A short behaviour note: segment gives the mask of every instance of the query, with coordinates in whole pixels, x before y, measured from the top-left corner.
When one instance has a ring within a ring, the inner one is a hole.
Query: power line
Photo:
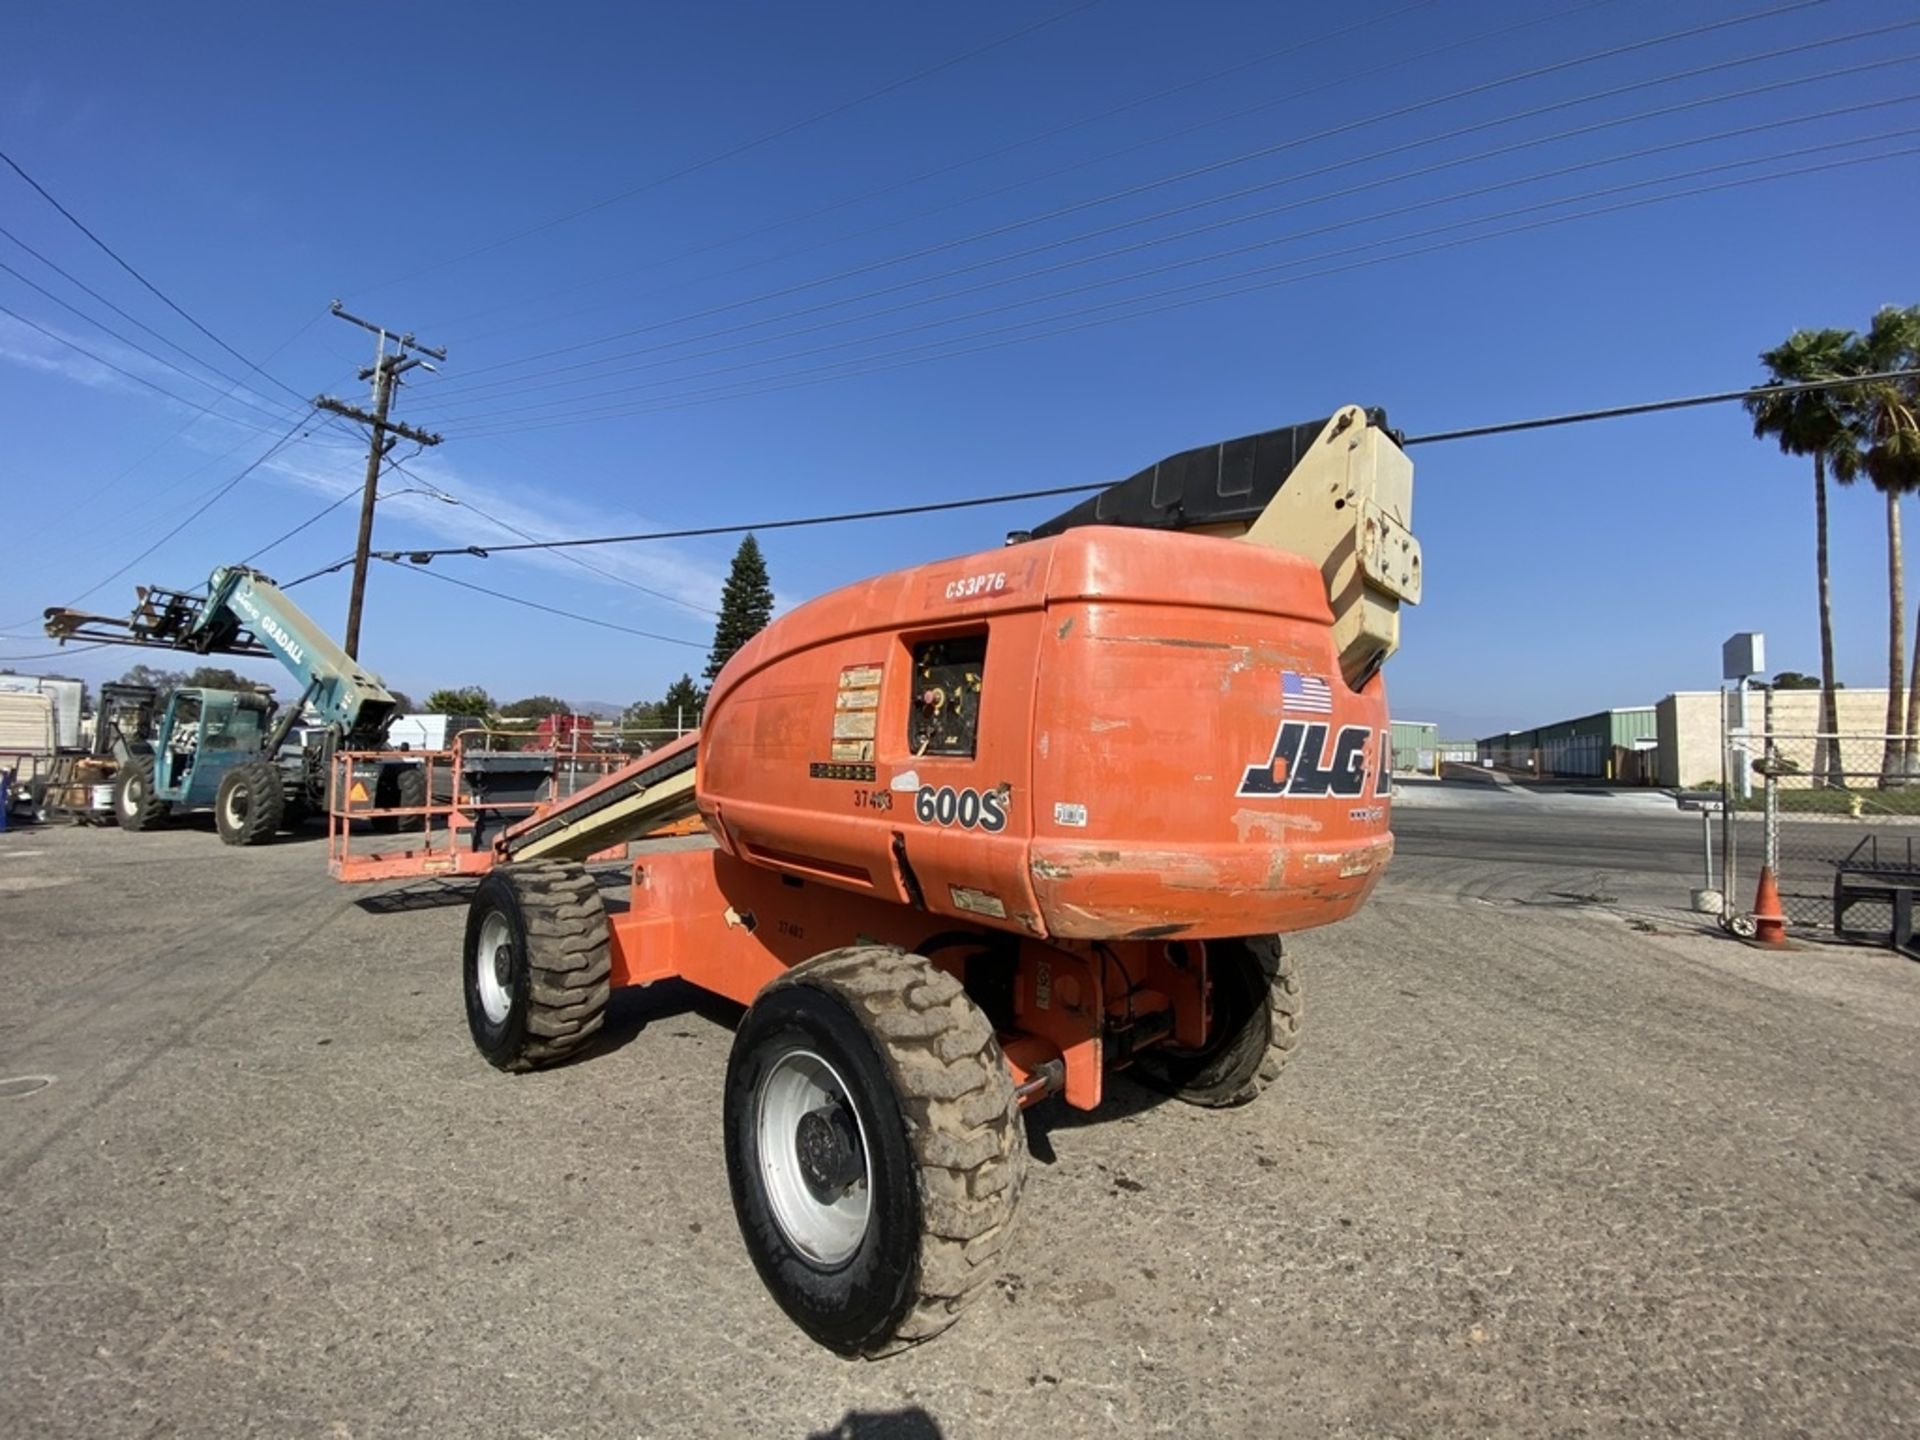
[[[1300,51],[1318,48],[1357,32],[1436,4],[1439,0],[1412,0],[1384,13],[1268,51],[1226,67],[1135,98],[1026,137],[863,192],[855,196],[734,235],[722,241],[701,244],[666,257],[622,269],[527,298],[470,312],[435,323],[437,330],[592,287],[633,274],[654,270],[772,233],[788,231],[808,221],[912,187],[917,184],[990,160],[1241,72]],[[859,238],[986,197],[976,195],[901,217],[852,235],[835,237],[700,278],[715,279],[797,256],[852,238]],[[1143,147],[1139,144],[986,193],[990,195],[1031,184]],[[1566,10],[1528,20],[1526,26],[1614,0],[1587,0]],[[468,343],[521,329],[539,322],[526,322],[470,336]],[[1234,119],[1248,112],[1243,110],[1174,132],[1174,136]],[[1451,49],[1484,37],[1471,37],[1442,48]],[[1160,144],[1171,136],[1161,136],[1142,144]],[[577,310],[563,313],[558,319],[585,312]]]
[[[477,417],[486,423],[504,415],[533,413],[549,407],[633,393],[637,390],[763,366],[954,325],[1172,271],[1215,263],[1240,255],[1490,194],[1652,156],[1916,101],[1920,94],[1907,94],[1697,136],[1556,167],[1316,227],[1100,279],[1039,295],[791,352],[563,398],[552,398],[522,406],[496,407]],[[1412,178],[1551,142],[1729,98],[1716,96],[1523,141],[1299,200],[1105,251],[1098,255],[1037,268],[855,316],[626,368],[640,370],[761,346],[823,330],[829,330],[1084,265],[1396,183]],[[1920,53],[1850,68],[1842,74],[1920,60]],[[455,407],[485,402],[469,399],[455,401]],[[1779,152],[1761,159],[1784,158]]]
[[[109,647],[106,642],[84,646],[26,655],[0,656],[0,663],[10,664],[23,662],[65,658]]]
[[[717,616],[718,612],[654,589],[629,578],[605,569],[563,550],[558,556],[599,577],[707,616]],[[542,548],[546,543],[527,531],[483,509],[469,500],[457,496],[447,495],[455,504],[471,511],[500,528]],[[438,487],[396,462],[389,463],[401,473],[439,492]]]
[[[239,393],[242,384],[222,375],[228,382],[225,386],[194,373],[133,341],[0,260],[0,271],[10,275],[48,300],[100,330],[118,343],[198,385],[217,392],[216,399],[209,403],[208,408],[230,398],[258,414],[264,415],[276,422],[285,419],[286,409],[283,405],[270,410]]]
[[[1111,481],[1003,493],[946,501],[735,524],[641,533],[580,537],[531,545],[503,545],[488,549],[451,547],[408,552],[416,560],[465,555],[487,558],[492,554],[537,548],[581,547],[666,540],[819,526],[913,516],[1094,492],[1109,488]],[[1920,377],[1920,369],[1901,369],[1833,379],[1765,385],[1494,424],[1402,438],[1399,443],[1405,447],[1642,415],[1785,393],[1846,388],[1890,380]],[[398,562],[399,553],[380,557]]]
[[[220,338],[158,288],[49,192],[8,154],[0,150],[0,158],[49,204],[142,286],[203,335],[258,375],[289,394],[305,408],[307,399],[297,391],[263,371],[261,367]]]
[[[525,365],[643,333],[764,302],[936,254],[1213,173],[1308,144],[1569,69],[1825,4],[1831,0],[1790,0],[1786,4],[1611,47],[1479,83],[1266,146],[959,237],[768,292],[507,361],[467,369],[467,376]]]
[[[106,577],[73,597],[66,603],[70,606],[91,595],[126,573],[186,529],[235,488],[248,476],[294,439],[296,434],[309,420],[309,416],[303,415],[261,455],[214,491],[206,500],[187,515],[176,525],[131,559]]]
[[[523,229],[495,241],[369,287],[357,293],[366,294],[478,256],[554,228],[737,157],[806,128],[831,119],[1095,7],[1104,0],[1081,0],[1068,8],[943,61],[890,82],[850,100],[839,103],[590,204]]]
[[[1588,410],[1430,433],[1401,440],[1402,447],[1516,433],[1526,431],[1635,416],[1783,394],[1849,388],[1891,380],[1920,377],[1920,369],[1899,369],[1845,377],[1803,382],[1779,383],[1670,399]]]
[[[1397,252],[1219,290],[1219,286],[1304,265],[1481,226],[1503,219],[1708,173],[1741,168],[1783,157],[1760,157],[1544,201],[1222,275],[981,331],[763,379],[750,385],[723,385],[654,399],[650,402],[582,411],[501,427],[505,430],[525,431],[638,414],[649,414],[842,380],[968,355],[1362,269],[1573,222],[1717,192],[1903,157],[1920,151],[1913,147],[1874,155],[1853,157],[1594,207],[1572,213],[1414,246]],[[1904,129],[1802,149],[1802,155],[1917,133]],[[483,428],[468,433],[477,437],[494,433]]]
[[[527,608],[583,623],[640,637],[704,651],[710,648],[707,644],[638,629],[600,618],[569,611],[458,579],[454,577],[409,565],[402,565],[396,556],[382,554],[378,558],[389,560],[404,570]],[[545,548],[537,545],[511,548]]]
[[[252,396],[258,393],[248,389],[245,381],[212,365],[139,319],[107,297],[103,295],[10,231],[0,226],[0,235],[93,299],[156,340],[227,382],[229,391],[244,391]],[[100,324],[66,302],[44,290],[39,292],[94,324]],[[284,418],[285,410],[283,404],[272,412],[276,419]],[[8,270],[26,283],[34,284],[16,272]],[[131,344],[122,337],[115,335],[122,343]],[[113,334],[105,325],[99,325],[101,329]],[[285,347],[277,347],[275,354]]]
[[[151,380],[110,361],[72,340],[0,304],[0,313],[75,351],[101,366],[202,414],[207,413],[218,400],[202,405]],[[252,422],[224,416],[220,418],[227,422],[263,433],[272,432]]]

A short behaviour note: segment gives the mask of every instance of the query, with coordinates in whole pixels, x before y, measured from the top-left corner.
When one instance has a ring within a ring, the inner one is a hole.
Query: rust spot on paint
[[[1073,628],[1075,621],[1074,617],[1069,616],[1062,624],[1056,632],[1058,639],[1065,640]]]
[[[1031,863],[1031,871],[1035,878],[1045,880],[1064,880],[1072,877],[1073,871],[1068,867],[1040,858],[1034,858]]]

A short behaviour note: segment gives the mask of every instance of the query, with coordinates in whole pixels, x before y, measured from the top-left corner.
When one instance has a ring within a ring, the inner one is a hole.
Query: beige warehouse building
[[[1655,705],[1659,784],[1670,788],[1718,783],[1721,773],[1720,740],[1720,690],[1673,692]],[[1836,696],[1838,733],[1851,738],[1842,741],[1842,764],[1850,773],[1873,774],[1879,770],[1888,696],[1886,689],[1840,689]],[[1773,700],[1774,729],[1782,754],[1810,773],[1819,718],[1820,690],[1777,690]],[[1760,730],[1766,697],[1756,690],[1747,699],[1752,728]],[[1730,695],[1728,702],[1737,718],[1737,700]],[[1782,784],[1810,783],[1790,776]]]

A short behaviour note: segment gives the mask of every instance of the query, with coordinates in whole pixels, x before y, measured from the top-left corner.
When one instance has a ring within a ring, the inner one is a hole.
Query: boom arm
[[[352,741],[378,745],[398,704],[375,675],[361,668],[267,576],[240,565],[214,570],[204,596],[143,588],[136,611],[124,620],[52,608],[46,615],[46,632],[58,640],[81,639],[189,650],[202,654],[271,656],[298,680],[303,702]]]
[[[1399,646],[1399,605],[1420,603],[1421,550],[1411,531],[1412,466],[1379,411],[1347,405],[1328,419],[1274,430],[1174,455],[1083,502],[1030,532],[1036,539],[1087,524],[1127,525],[1226,535],[1304,557],[1321,569],[1334,615],[1334,637],[1344,677],[1358,689]]]

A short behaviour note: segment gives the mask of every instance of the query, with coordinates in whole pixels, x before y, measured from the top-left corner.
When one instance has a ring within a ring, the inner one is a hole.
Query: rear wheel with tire
[[[470,903],[463,955],[465,1002],[470,1032],[478,1049],[497,1068],[520,1073],[558,1063],[579,1051],[601,1027],[610,993],[610,954],[606,914],[596,882],[581,866],[564,862],[500,866],[486,874]]]
[[[254,760],[235,766],[222,777],[216,792],[215,815],[216,827],[222,841],[230,845],[246,846],[269,842],[280,830],[284,816],[285,796],[281,773],[277,766],[265,760]]]
[[[884,947],[857,947],[816,956],[763,989],[739,1028],[728,1065],[724,1139],[735,1210],[745,1242],[764,1283],[784,1310],[816,1340],[844,1354],[876,1356],[928,1338],[953,1324],[961,1307],[993,1275],[1010,1233],[1027,1157],[1023,1120],[993,1027],[955,979],[920,957]]]
[[[169,807],[157,797],[154,779],[154,760],[149,756],[135,756],[122,766],[116,778],[114,792],[114,813],[122,829],[137,832],[156,827],[168,817]]]
[[[1208,1043],[1194,1051],[1158,1047],[1139,1056],[1130,1072],[1145,1084],[1186,1102],[1210,1108],[1246,1104],[1276,1079],[1296,1048],[1303,1011],[1299,978],[1277,935],[1205,942],[1212,995],[1212,1025]]]

